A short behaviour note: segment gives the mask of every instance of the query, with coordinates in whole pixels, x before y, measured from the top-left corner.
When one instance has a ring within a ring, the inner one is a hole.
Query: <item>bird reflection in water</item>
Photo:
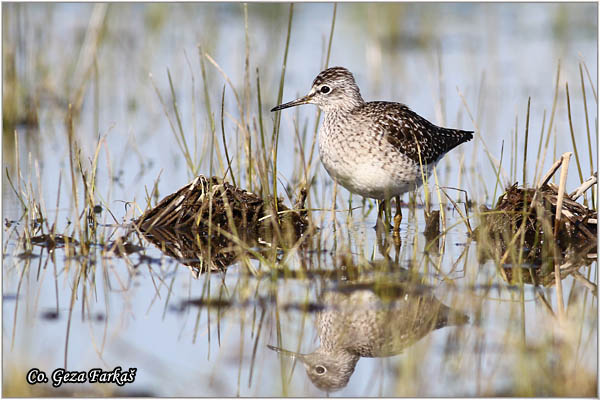
[[[468,316],[441,303],[433,294],[431,288],[421,285],[404,283],[397,285],[384,287],[372,284],[351,284],[325,291],[321,297],[324,309],[316,314],[316,326],[321,346],[309,354],[301,354],[268,345],[269,348],[281,354],[300,360],[313,384],[320,389],[328,392],[342,389],[346,386],[358,362],[361,357],[384,357],[396,355],[434,330],[453,325],[461,325],[468,322]]]

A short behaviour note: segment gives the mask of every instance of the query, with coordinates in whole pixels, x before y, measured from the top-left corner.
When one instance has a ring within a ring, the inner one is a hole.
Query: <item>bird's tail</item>
[[[465,142],[469,141],[473,139],[473,131],[460,130],[454,129],[444,128],[440,128],[439,135],[444,138],[443,142],[444,150],[444,154],[450,151],[459,145]]]
[[[473,139],[473,135],[474,131],[459,130],[453,129],[447,129],[453,132],[451,133],[453,134],[450,135],[456,139],[454,145],[454,147],[471,140]]]
[[[457,144],[460,144],[469,141],[473,139],[473,135],[474,131],[458,130],[458,132],[462,137],[459,143]]]

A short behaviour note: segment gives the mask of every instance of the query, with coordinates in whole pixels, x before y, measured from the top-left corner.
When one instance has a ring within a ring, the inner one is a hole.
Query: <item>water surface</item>
[[[315,174],[309,197],[312,219],[321,228],[303,247],[271,253],[267,261],[248,257],[227,267],[226,273],[197,274],[147,241],[134,242],[143,247],[126,258],[104,255],[101,245],[125,233],[121,226],[145,209],[149,192],[153,203],[193,180],[169,123],[177,125],[167,70],[171,76],[182,128],[200,175],[224,175],[224,147],[221,135],[221,100],[224,86],[223,127],[236,182],[243,187],[259,193],[258,179],[247,171],[261,157],[257,83],[260,78],[262,124],[269,145],[276,116],[267,111],[276,104],[289,19],[289,4],[248,4],[245,30],[244,6],[239,4],[67,4],[9,4],[3,7],[3,68],[4,96],[3,166],[22,197],[35,200],[49,223],[32,229],[23,217],[25,210],[3,173],[3,344],[4,395],[21,395],[56,389],[27,386],[24,374],[33,367],[49,372],[63,366],[70,370],[137,368],[135,383],[60,388],[80,394],[139,394],[167,396],[324,396],[300,365],[268,348],[267,344],[307,354],[323,345],[322,312],[373,310],[387,319],[405,317],[408,309],[424,314],[416,305],[428,300],[469,318],[459,324],[424,324],[423,333],[386,357],[361,357],[346,384],[335,396],[589,396],[597,391],[597,263],[591,260],[561,281],[567,316],[560,324],[555,288],[507,283],[495,261],[482,259],[459,213],[429,185],[432,209],[444,207],[447,232],[434,247],[424,235],[425,190],[418,191],[416,212],[405,208],[400,242],[376,237],[374,204],[335,187],[314,153],[310,174]],[[436,124],[476,131],[475,140],[452,151],[436,168],[439,185],[467,190],[471,202],[492,206],[506,184],[538,178],[564,151],[573,151],[566,95],[568,82],[573,131],[585,179],[597,161],[597,104],[585,67],[597,92],[597,4],[359,4],[338,4],[329,65],[342,65],[352,70],[366,100],[399,100]],[[333,15],[333,4],[294,4],[282,100],[287,101],[306,93],[324,63]],[[34,246],[28,255],[20,236],[46,233],[54,222],[56,231],[73,236],[85,199],[79,173],[76,203],[72,190],[67,120],[69,103],[80,106],[72,124],[84,171],[89,172],[100,140],[94,200],[102,206],[97,237],[88,257],[71,256],[68,249]],[[277,163],[277,188],[287,204],[296,199],[313,142],[316,109],[307,105],[281,113]],[[551,117],[559,62],[558,96],[545,157],[537,155],[543,125],[544,144]],[[527,98],[531,97],[527,165],[523,160]],[[573,158],[567,182],[569,192],[581,183]],[[590,161],[580,66],[583,73],[592,149]],[[325,301],[327,294],[341,291],[348,299]],[[28,104],[35,104],[37,124],[27,117]],[[465,195],[447,188],[447,193],[462,205]],[[369,290],[374,283],[392,285],[387,292]],[[503,165],[497,186],[496,165]],[[274,274],[274,265],[288,273]],[[337,213],[331,212],[335,192]]]

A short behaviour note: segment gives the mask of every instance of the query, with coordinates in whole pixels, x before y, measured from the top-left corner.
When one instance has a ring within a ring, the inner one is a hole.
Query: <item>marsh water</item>
[[[480,206],[492,208],[505,189],[514,183],[533,185],[562,153],[573,152],[566,185],[569,193],[597,169],[597,4],[359,4],[205,4],[14,4],[3,4],[3,170],[2,187],[3,244],[2,305],[3,387],[4,396],[72,395],[223,396],[445,396],[595,396],[597,392],[597,249],[572,259],[562,254],[561,295],[553,278],[525,279],[526,274],[541,276],[556,259],[517,263],[485,256],[470,232],[481,223]],[[404,198],[400,237],[375,230],[377,205],[336,186],[320,164],[314,140],[319,115],[313,105],[283,111],[279,117],[267,111],[277,104],[305,94],[324,64],[345,66],[354,73],[364,99],[400,101],[435,124],[475,131],[475,138],[446,155],[425,187]],[[276,193],[291,208],[305,186],[311,227],[292,241],[275,245],[262,237],[243,243],[233,236],[227,246],[203,248],[197,234],[185,232],[128,233],[131,221],[199,175],[221,177],[259,196]],[[137,368],[133,383],[40,384],[27,384],[27,372],[36,367],[51,377],[53,370],[86,371],[95,368],[111,371]],[[442,210],[438,232],[430,235],[425,216],[432,210]],[[107,251],[111,243],[129,233],[126,252]],[[578,201],[592,207],[595,199],[588,193]],[[221,267],[208,273],[198,265]]]

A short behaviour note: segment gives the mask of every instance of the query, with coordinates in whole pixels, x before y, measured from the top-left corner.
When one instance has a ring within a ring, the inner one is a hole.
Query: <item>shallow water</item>
[[[333,184],[318,162],[311,195],[313,221],[321,228],[304,248],[278,253],[278,262],[243,259],[222,272],[196,276],[182,264],[148,242],[126,259],[103,254],[99,245],[85,259],[69,256],[63,247],[51,251],[35,245],[31,256],[23,256],[23,243],[16,239],[26,228],[24,219],[3,229],[3,344],[4,394],[36,394],[25,382],[25,373],[33,367],[49,372],[65,366],[70,370],[137,368],[136,381],[128,385],[62,386],[64,390],[125,394],[136,392],[159,396],[324,396],[311,382],[301,366],[267,348],[267,344],[308,354],[320,346],[318,319],[324,294],[345,284],[384,283],[424,288],[414,296],[435,299],[470,318],[467,323],[432,330],[391,357],[361,357],[340,396],[409,396],[590,395],[597,390],[597,295],[586,281],[597,282],[596,261],[561,280],[568,317],[560,324],[555,289],[505,283],[495,261],[481,261],[458,212],[446,208],[446,232],[435,252],[424,236],[423,209],[404,209],[400,246],[389,236],[383,244],[373,228],[376,212],[354,195],[350,216],[348,192],[338,187],[336,222],[332,221]],[[170,105],[168,68],[172,76],[182,127],[190,146],[196,149],[202,175],[224,174],[216,156],[210,166],[210,124],[206,109],[198,44],[221,66],[241,97],[244,92],[245,32],[242,4],[110,4],[106,10],[103,30],[89,79],[83,71],[88,58],[82,50],[94,4],[10,4],[3,7],[4,89],[8,78],[6,63],[13,59],[20,87],[15,93],[36,98],[39,127],[27,127],[17,118],[18,162],[15,153],[15,133],[9,129],[4,103],[3,163],[14,184],[31,187],[51,225],[56,218],[56,231],[70,233],[84,201],[79,177],[78,211],[71,190],[68,140],[64,120],[82,82],[85,86],[81,111],[73,126],[87,171],[99,137],[105,138],[99,153],[95,200],[103,206],[98,237],[113,240],[125,231],[117,225],[139,215],[158,177],[159,200],[192,180],[152,82]],[[503,183],[522,182],[524,135],[528,95],[531,99],[527,181],[532,182],[544,112],[548,131],[558,60],[562,68],[552,134],[538,177],[561,153],[572,150],[564,83],[569,84],[572,119],[584,178],[591,174],[578,62],[585,61],[597,90],[597,8],[596,4],[339,4],[329,65],[344,65],[354,73],[364,98],[402,101],[434,123],[477,131],[475,140],[451,152],[437,168],[440,185],[465,189],[476,203],[491,205],[502,191],[485,150],[503,163]],[[266,111],[276,104],[289,12],[288,5],[248,4],[248,21],[250,89],[248,111],[257,125],[256,71],[259,67],[264,129],[271,136],[274,115]],[[283,98],[284,102],[305,93],[322,65],[331,26],[332,4],[295,4]],[[315,121],[316,109],[308,106],[282,112],[277,164],[280,196],[295,198],[302,170],[294,124],[307,135],[302,149],[308,158]],[[237,121],[240,117],[232,88],[210,61],[204,57],[211,107],[217,124],[215,145],[223,158],[220,127],[222,90],[225,84],[224,125],[235,177],[242,188],[253,186],[244,170],[248,162]],[[3,220],[19,221],[24,211],[5,176],[2,185]],[[592,164],[596,165],[596,101],[583,69],[593,145]],[[580,184],[574,158],[566,185],[569,192]],[[408,269],[418,275],[418,286],[401,278]],[[353,302],[357,309],[381,309],[381,304]],[[405,314],[402,308],[389,308],[383,319]],[[383,304],[401,302],[404,297],[392,295]],[[436,191],[432,191],[432,208],[440,208]],[[456,191],[446,190],[453,199],[464,200]],[[278,277],[272,271],[273,264],[285,271]],[[426,202],[421,188],[416,203]],[[136,202],[139,208],[125,207],[124,202]],[[513,151],[516,124],[518,152]]]

